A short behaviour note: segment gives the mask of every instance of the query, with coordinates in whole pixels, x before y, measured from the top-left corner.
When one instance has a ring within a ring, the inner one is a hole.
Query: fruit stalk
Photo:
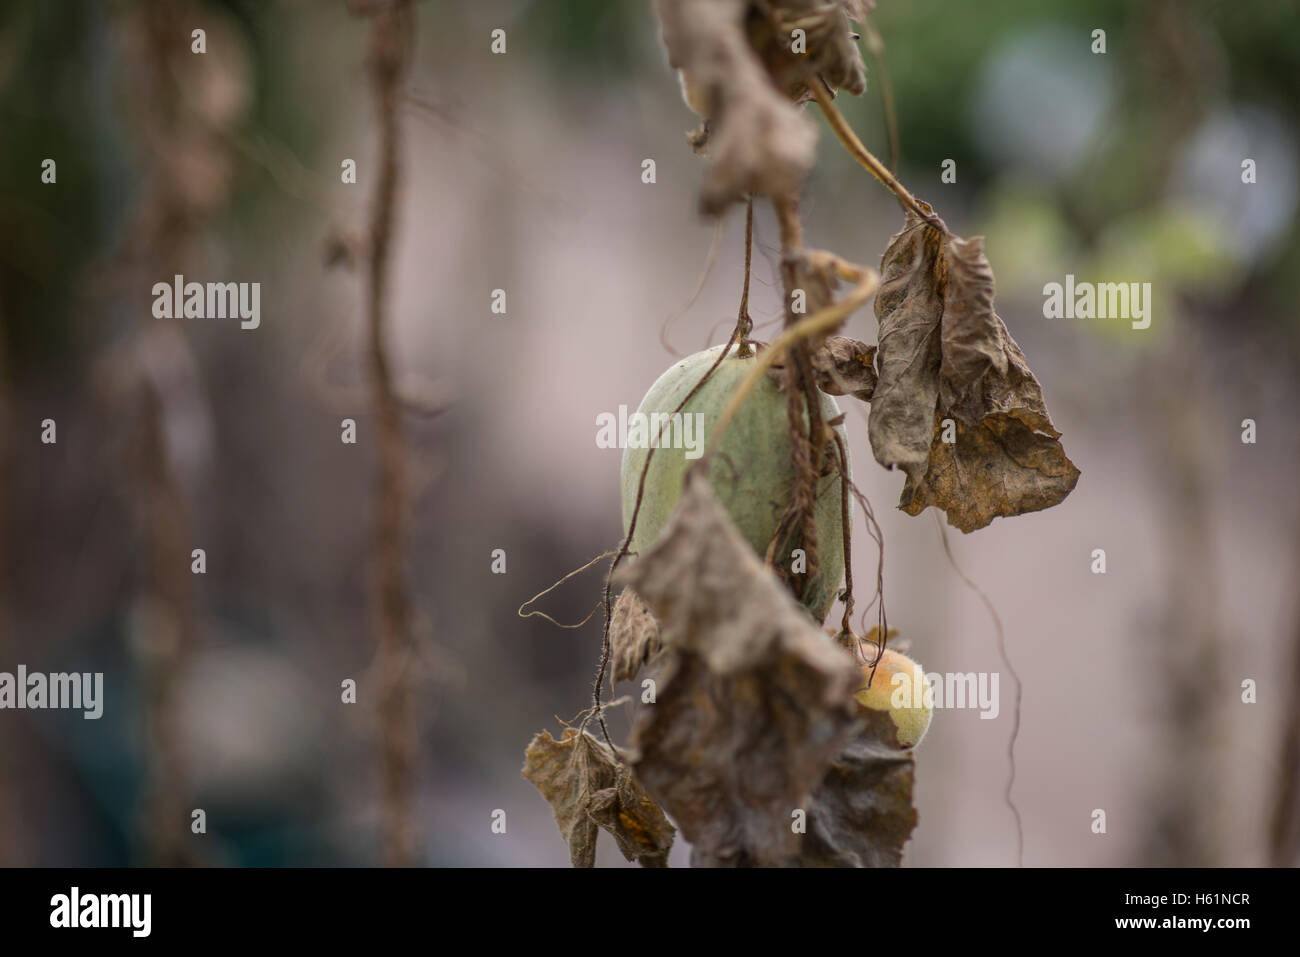
[[[833,95],[820,78],[816,78],[810,88],[834,133],[849,153],[883,185],[893,193],[904,207],[913,212],[924,221],[947,232],[942,223],[932,212],[926,211],[906,188],[861,141],[833,102]]]

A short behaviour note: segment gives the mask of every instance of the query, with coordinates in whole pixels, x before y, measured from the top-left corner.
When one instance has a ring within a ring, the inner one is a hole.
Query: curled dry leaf
[[[630,589],[624,589],[616,601],[612,611],[609,632],[612,661],[612,679],[614,683],[633,679],[643,664],[655,656],[662,647],[658,625],[648,608]]]
[[[698,470],[688,477],[686,488],[658,544],[617,576],[644,600],[660,623],[665,651],[658,660],[656,701],[640,712],[633,733],[633,767],[646,789],[673,817],[693,846],[693,866],[785,865],[798,862],[798,837],[791,829],[792,811],[807,807],[811,792],[860,724],[853,695],[861,676],[852,656],[831,642],[747,545],[713,495],[704,476]]]
[[[702,108],[707,119],[707,147],[698,134],[692,139],[696,149],[707,148],[709,165],[701,198],[702,210],[714,215],[747,193],[772,196],[796,193],[815,160],[816,127],[774,84],[750,44],[746,30],[747,0],[657,0],[657,9],[671,66],[681,70],[688,100]]]
[[[900,466],[910,476],[924,473],[933,439],[935,414],[938,398],[938,372],[941,362],[939,326],[944,300],[939,282],[946,233],[909,213],[903,230],[892,239],[881,261],[881,280],[874,306],[879,325],[877,361],[878,376],[869,419],[869,437],[876,460],[886,467]]]
[[[681,69],[689,101],[703,108],[708,124],[709,167],[701,199],[702,208],[712,215],[749,192],[765,195],[784,195],[796,192],[814,161],[816,132],[812,122],[775,88],[749,43],[745,28],[747,0],[658,0],[657,7],[671,66]]]
[[[831,396],[851,395],[862,400],[870,400],[874,394],[877,378],[874,362],[877,347],[849,337],[834,336],[829,338],[811,354],[811,360],[817,379],[818,388]]]
[[[1044,509],[1061,502],[1074,487],[1080,473],[1065,454],[1047,410],[1040,385],[993,307],[994,277],[979,237],[967,241],[948,234],[942,223],[930,224],[909,211],[904,229],[893,238],[882,259],[882,281],[875,307],[879,324],[878,379],[868,426],[874,456],[885,467],[900,466],[907,475],[899,506],[914,516],[931,504],[944,510],[950,523],[965,533],[986,526],[995,518]],[[955,442],[944,442],[942,423],[947,418],[954,420]]]
[[[854,3],[835,0],[767,0],[768,14],[763,14],[760,3],[751,5],[748,20],[748,29],[751,45],[758,53],[777,87],[793,100],[801,102],[811,98],[808,82],[819,74],[832,89],[842,89],[854,95],[861,95],[866,89],[866,70],[861,54],[853,38],[850,19],[861,19],[862,15]],[[796,52],[795,29],[804,30],[801,52]]]
[[[526,749],[523,776],[537,788],[552,806],[556,822],[569,847],[573,867],[594,867],[598,828],[603,828],[612,835],[625,858],[649,867],[666,867],[675,830],[662,811],[643,791],[630,770],[605,743],[575,728],[567,728],[558,742],[546,730],[535,736]]]
[[[815,132],[790,101],[764,96],[733,97],[721,121],[711,121],[709,153],[710,165],[701,194],[701,211],[714,216],[731,203],[741,199],[747,194],[773,196],[792,195],[798,192],[814,158]]]
[[[814,792],[807,816],[807,832],[803,841],[799,861],[805,867],[893,867],[900,866],[903,848],[919,819],[912,803],[914,775],[913,754],[899,746],[896,726],[886,712],[862,708],[867,725],[836,758],[827,775]]]
[[[866,69],[851,31],[850,17],[861,19],[863,11],[860,0],[767,0],[763,4],[744,0],[658,0],[656,5],[671,66],[679,69],[685,100],[706,122],[689,136],[691,147],[711,160],[701,198],[703,212],[715,214],[746,195],[795,196],[814,161],[816,128],[795,106],[811,98],[810,86],[817,76],[832,88],[860,95],[866,88]]]

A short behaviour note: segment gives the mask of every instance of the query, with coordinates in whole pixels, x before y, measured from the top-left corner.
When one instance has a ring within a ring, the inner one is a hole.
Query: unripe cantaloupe
[[[712,491],[756,553],[763,558],[792,494],[795,476],[788,426],[787,399],[771,376],[764,375],[736,413],[713,457],[709,480]],[[844,574],[841,481],[838,472],[819,478],[815,514],[819,568],[808,584],[803,605],[820,621],[824,620],[842,585]],[[628,548],[642,555],[656,543],[681,494],[686,469],[694,463],[684,448],[662,447],[655,451],[647,476],[635,532]],[[723,345],[686,357],[664,372],[647,392],[638,409],[641,414],[672,413],[715,362]],[[752,368],[756,359],[736,357],[735,347],[681,411],[683,415],[702,413],[703,439],[706,445],[732,393]],[[624,449],[621,473],[623,523],[625,534],[634,510],[639,480],[649,449],[629,446]],[[841,413],[833,398],[820,392],[822,420],[836,419]],[[779,545],[773,560],[791,568],[794,537]],[[825,453],[838,464],[838,452],[832,442]],[[844,439],[842,425],[834,429]]]

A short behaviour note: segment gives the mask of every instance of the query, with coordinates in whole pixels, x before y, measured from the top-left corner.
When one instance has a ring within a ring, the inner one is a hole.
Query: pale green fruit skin
[[[770,376],[765,375],[736,413],[713,457],[709,480],[713,492],[760,558],[764,556],[792,492],[795,474],[788,431],[787,400]],[[808,585],[804,605],[820,622],[824,620],[843,583],[844,569],[841,482],[838,472],[820,479],[815,513],[819,569]],[[647,475],[636,530],[628,548],[642,555],[656,543],[681,494],[686,470],[699,459],[687,459],[688,449],[665,447],[655,450]],[[670,368],[652,385],[637,410],[643,414],[671,413],[716,361],[722,345],[684,358]],[[755,358],[736,358],[734,348],[681,412],[703,414],[703,439],[706,446],[732,393],[752,368]],[[622,460],[621,477],[623,523],[625,535],[635,507],[638,483],[649,449],[625,447]],[[819,392],[823,420],[828,421],[841,415],[834,398]],[[778,549],[775,561],[790,563],[792,546]],[[844,439],[842,425],[834,429]]]

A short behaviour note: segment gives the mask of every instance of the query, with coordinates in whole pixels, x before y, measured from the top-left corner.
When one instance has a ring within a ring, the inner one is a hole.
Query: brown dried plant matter
[[[878,380],[871,402],[869,434],[875,459],[886,467],[900,466],[907,475],[899,506],[913,516],[932,504],[945,512],[950,523],[965,533],[986,526],[995,518],[1043,509],[1059,503],[1074,487],[1080,473],[1065,454],[1045,404],[1041,387],[993,306],[994,278],[979,237],[966,241],[908,211],[904,228],[893,238],[882,259],[882,283],[874,304],[879,323]],[[952,419],[956,441],[944,442],[944,419]]]
[[[877,347],[858,340],[841,336],[834,336],[826,339],[810,356],[818,388],[827,394],[836,396],[849,395],[867,402],[872,398],[877,381],[877,376],[874,364]]]
[[[768,865],[789,863],[797,854],[798,842],[789,825],[790,810],[804,802],[839,749],[852,735],[856,715],[851,698],[859,677],[852,658],[828,641],[737,533],[698,471],[692,478],[659,544],[619,576],[652,610],[661,625],[666,654],[655,674],[657,700],[640,714],[633,732],[634,769],[649,793],[671,813],[692,845],[694,865]]]
[[[693,844],[693,865],[897,866],[914,826],[912,755],[900,747],[891,722],[859,713],[851,693],[859,684],[861,643],[849,625],[856,602],[847,576],[839,641],[830,641],[795,600],[801,585],[769,549],[764,562],[741,538],[708,487],[708,471],[722,435],[758,381],[775,374],[786,394],[797,479],[776,540],[793,530],[811,568],[818,562],[808,491],[822,474],[837,469],[843,476],[844,548],[849,552],[850,494],[862,504],[882,558],[876,575],[877,653],[884,647],[883,541],[869,504],[850,480],[846,445],[817,413],[820,391],[870,402],[869,435],[876,460],[908,474],[900,506],[913,515],[934,504],[962,531],[1058,503],[1073,489],[1079,473],[1063,452],[1037,382],[993,306],[993,275],[980,240],[957,237],[864,146],[833,103],[836,88],[862,93],[866,76],[847,20],[863,20],[869,4],[853,0],[657,0],[670,63],[681,72],[686,99],[706,120],[691,142],[709,160],[699,205],[714,216],[738,198],[748,201],[746,243],[750,243],[754,196],[770,199],[781,231],[781,279],[787,305],[784,328],[730,395],[658,544],[622,568],[645,486],[644,469],[629,529],[605,580],[603,652],[591,710],[559,743],[547,735],[534,739],[525,773],[548,796],[577,863],[590,863],[600,819],[593,794],[615,803],[608,776],[644,787],[616,800],[668,812]],[[804,245],[797,196],[814,158],[814,129],[799,107],[815,99],[841,144],[899,200],[907,220],[882,257],[882,275]],[[602,685],[612,663],[613,680],[631,680],[646,666],[656,695],[638,715],[627,755],[613,747],[603,718]],[[836,335],[849,315],[875,294],[879,345]],[[745,292],[727,349],[748,340],[748,247]],[[603,779],[592,784],[587,756],[602,747]],[[807,55],[786,46],[795,29],[805,31]],[[599,720],[608,748],[584,733],[592,717]],[[811,314],[797,316],[791,302],[798,291]],[[801,810],[808,816],[805,837],[790,822]],[[854,284],[837,301],[839,282]],[[630,859],[628,837],[615,833]]]
[[[912,751],[901,748],[893,719],[885,712],[863,708],[859,710],[865,724],[836,757],[826,775],[814,791],[808,808],[807,832],[801,844],[800,863],[804,866],[864,867],[896,867],[901,865],[902,850],[919,820],[913,804],[914,766]]]
[[[852,655],[828,639],[740,537],[700,471],[694,471],[660,543],[617,576],[649,607],[661,628],[662,653],[655,661],[656,703],[640,712],[633,733],[632,767],[650,795],[671,814],[693,846],[693,866],[783,866],[804,863],[894,863],[912,829],[910,759],[895,746],[885,759],[907,770],[891,776],[880,767],[864,774],[886,773],[891,790],[867,801],[885,810],[890,825],[860,836],[856,849],[845,843],[838,807],[849,801],[836,781],[825,781],[831,766],[852,766],[889,748],[872,736],[868,745],[856,744],[864,730],[853,695],[861,681],[860,667]],[[813,849],[791,826],[794,809],[811,809],[827,839]]]
[[[712,215],[747,195],[786,196],[795,194],[815,161],[816,128],[795,104],[809,96],[817,76],[857,94],[865,90],[865,70],[860,53],[852,41],[847,12],[857,6],[811,0],[658,0],[656,5],[671,66],[680,70],[688,98],[706,117],[705,130],[693,135],[692,142],[710,158],[700,207]],[[793,54],[789,37],[795,28],[805,30],[808,54]]]
[[[182,719],[182,684],[204,633],[200,603],[188,562],[195,524],[194,488],[204,473],[203,457],[184,450],[206,449],[207,409],[198,368],[186,337],[175,329],[136,321],[132,326],[108,327],[115,340],[98,358],[93,382],[107,414],[106,446],[146,551],[145,575],[133,604],[133,651],[142,676],[140,722],[147,758],[138,823],[144,859],[150,864],[171,866],[201,863],[204,855],[188,829],[191,778]],[[142,186],[135,196],[122,240],[99,266],[110,290],[147,287],[155,278],[203,269],[212,221],[230,202],[235,162],[232,149],[247,116],[250,66],[237,30],[215,13],[204,24],[215,44],[208,55],[195,58],[178,38],[188,37],[195,4],[179,2],[167,4],[114,5],[107,23],[118,49],[113,58],[117,98],[138,149]]]
[[[659,625],[645,603],[630,589],[625,588],[615,603],[609,629],[612,663],[612,682],[633,680],[644,663],[652,660],[663,648]]]
[[[665,867],[676,830],[658,806],[646,796],[627,766],[612,748],[586,732],[569,726],[558,741],[545,731],[536,735],[526,750],[523,774],[551,804],[559,828],[570,849],[571,863],[576,867],[594,867],[598,831],[602,828],[612,835],[625,858],[648,867]]]
[[[373,592],[382,746],[382,854],[385,864],[408,867],[416,861],[417,845],[414,818],[414,778],[419,746],[414,713],[411,667],[418,653],[413,628],[414,608],[406,578],[405,559],[408,499],[407,444],[386,339],[390,251],[400,179],[400,130],[398,105],[413,51],[414,8],[407,0],[399,0],[371,10],[367,66],[379,130],[379,169],[375,191],[371,197],[365,307],[368,376],[377,431],[378,469],[374,491],[375,521],[373,532]]]

